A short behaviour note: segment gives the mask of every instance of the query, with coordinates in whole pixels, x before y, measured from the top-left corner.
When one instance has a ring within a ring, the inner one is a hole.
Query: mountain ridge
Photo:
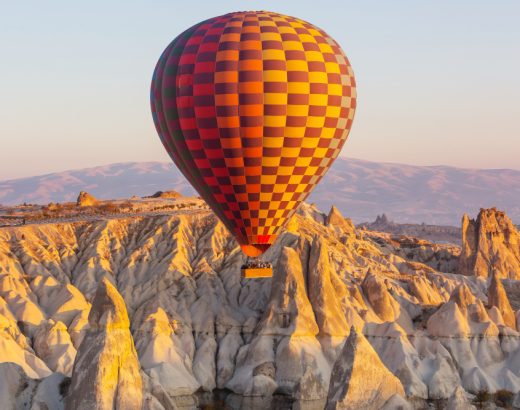
[[[333,203],[346,215],[352,218],[356,223],[374,220],[380,213],[385,213],[398,222],[421,222],[443,225],[459,225],[463,213],[475,214],[481,208],[495,206],[506,211],[515,223],[520,223],[520,170],[506,169],[482,169],[460,168],[443,165],[421,166],[384,162],[373,162],[365,160],[338,158],[329,172],[317,186],[307,201],[314,202],[322,209],[328,209]],[[22,178],[0,181],[0,204],[11,205],[25,202],[40,203],[74,201],[81,190],[86,190],[98,198],[107,199],[149,195],[157,190],[174,190],[186,195],[197,194],[173,164],[165,162],[124,162]]]

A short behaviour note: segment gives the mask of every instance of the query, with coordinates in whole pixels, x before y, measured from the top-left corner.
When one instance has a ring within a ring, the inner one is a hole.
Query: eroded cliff
[[[223,225],[210,212],[200,211],[178,215],[162,215],[34,225],[0,229],[0,361],[16,363],[44,394],[58,371],[73,378],[69,392],[84,387],[73,374],[87,372],[102,350],[89,354],[89,345],[102,340],[111,357],[133,356],[129,341],[134,341],[143,388],[134,383],[135,396],[158,409],[188,402],[193,392],[227,388],[240,395],[268,397],[276,392],[301,400],[321,400],[324,407],[332,371],[352,326],[367,340],[383,365],[398,378],[408,398],[447,399],[454,396],[457,385],[467,391],[520,390],[520,340],[512,315],[520,316],[506,303],[507,295],[497,282],[489,284],[481,275],[469,276],[448,273],[458,255],[456,247],[397,240],[389,235],[357,230],[334,210],[328,216],[305,204],[264,258],[274,264],[274,279],[246,280],[239,275],[244,256]],[[128,313],[131,335],[127,330],[120,347],[98,323],[120,323],[101,320],[114,303],[97,303],[100,283],[120,294]],[[14,386],[7,394],[15,403],[20,393]],[[49,396],[63,405],[62,394],[57,390]],[[35,401],[34,392],[27,396]]]

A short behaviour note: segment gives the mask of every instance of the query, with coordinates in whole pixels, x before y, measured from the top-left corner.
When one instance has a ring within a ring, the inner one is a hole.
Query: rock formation
[[[155,408],[194,405],[193,392],[222,387],[249,398],[236,399],[245,407],[269,401],[276,392],[295,400],[326,400],[331,373],[352,326],[364,336],[386,368],[399,379],[407,396],[415,401],[431,399],[448,401],[458,385],[469,393],[503,390],[520,391],[520,336],[511,323],[501,286],[505,289],[518,323],[520,316],[517,282],[506,279],[486,282],[482,277],[454,274],[453,263],[461,252],[458,247],[380,232],[337,229],[334,219],[305,203],[292,218],[290,226],[262,258],[274,266],[273,279],[243,280],[239,270],[245,260],[235,240],[213,214],[198,207],[188,207],[181,211],[81,220],[0,228],[0,362],[14,362],[24,370],[29,388],[16,397],[31,403],[47,403],[48,408],[59,408],[68,389],[67,404],[77,392],[104,400],[112,395],[117,402],[116,388],[137,403],[136,382],[127,378],[142,379],[144,408]],[[108,370],[121,373],[109,384],[93,369],[101,363]],[[403,406],[402,393],[389,398],[384,407]],[[73,360],[72,385],[60,372],[68,374]],[[107,296],[97,296],[99,282]],[[129,317],[121,314],[122,297]],[[138,360],[133,352],[132,335]]]
[[[337,291],[333,284],[331,275],[335,275],[331,267],[328,252],[328,248],[326,242],[317,236],[313,241],[309,261],[308,291],[310,302],[314,309],[314,313],[319,330],[322,335],[345,337],[349,335],[349,325],[345,314],[343,311]]]
[[[475,406],[472,405],[468,399],[464,390],[461,386],[457,386],[452,395],[448,400],[446,410],[476,410]]]
[[[352,328],[340,354],[333,367],[327,399],[326,410],[347,409],[357,410],[382,408],[387,401],[395,394],[405,396],[402,384],[384,365],[370,344],[363,335]]]
[[[179,192],[175,191],[171,190],[173,191],[158,191],[152,195],[146,198],[167,198],[174,199],[182,197],[182,196]]]
[[[414,410],[414,409],[411,403],[406,400],[407,399],[397,394],[395,394],[388,400],[387,400],[381,410]]]
[[[55,322],[50,318],[46,323],[41,326],[35,336],[34,343],[34,349],[40,358],[42,358],[52,371],[61,373],[67,376],[71,375],[76,352],[65,324],[59,321]]]
[[[363,291],[375,312],[383,321],[390,321],[392,322],[397,320],[401,313],[400,307],[396,300],[392,297],[384,283],[384,279],[370,271],[369,270],[362,284]]]
[[[0,363],[0,401],[2,409],[10,410],[14,410],[22,407],[24,396],[27,396],[28,379],[25,373],[21,367],[13,363]]]
[[[129,329],[130,324],[124,302],[114,286],[104,277],[97,289],[89,316],[89,328],[85,337],[79,348],[74,365],[71,384],[66,401],[66,408],[71,409],[141,409],[142,401],[142,383],[137,356]]]
[[[293,248],[284,247],[276,271],[276,275],[272,281],[272,286],[270,294],[270,299],[265,312],[264,317],[259,325],[259,335],[281,335],[304,336],[313,336],[317,335],[319,330],[315,318],[314,313],[307,294],[300,258]]]
[[[509,300],[502,283],[496,272],[494,272],[491,279],[490,284],[488,288],[488,305],[496,307],[499,311],[503,320],[506,325],[513,329],[516,329],[516,322],[515,313],[511,307]]]
[[[99,203],[97,199],[93,196],[87,192],[83,191],[81,191],[77,199],[77,206],[83,207],[94,206],[98,204]]]
[[[482,301],[475,297],[474,295],[466,284],[461,284],[452,293],[449,301],[438,309],[429,319],[427,323],[427,328],[429,333],[434,336],[441,337],[454,337],[462,335],[468,336],[477,335],[498,336],[499,332],[498,328],[489,316]]]
[[[326,226],[332,227],[347,234],[355,234],[355,229],[354,225],[350,219],[344,217],[338,209],[334,206],[332,206],[326,218],[325,222]]]
[[[319,331],[307,293],[301,261],[295,249],[283,246],[272,282],[269,302],[255,332],[258,336],[250,344],[243,347],[237,355],[237,367],[232,379],[225,386],[241,394],[252,396],[262,396],[274,394],[275,389],[303,400],[316,400],[325,398],[330,368],[316,337]]]
[[[431,225],[423,223],[412,224],[408,223],[397,223],[388,219],[385,213],[377,216],[375,222],[365,222],[358,225],[361,229],[367,229],[371,231],[384,232],[389,233],[395,236],[400,235],[408,237],[413,237],[438,243],[460,244],[461,228],[453,226]]]
[[[520,234],[518,230],[504,212],[492,209],[481,209],[476,220],[471,219],[465,214],[462,220],[462,249],[459,262],[459,273],[466,275],[474,275],[486,278],[495,271],[499,273],[500,277],[520,280]]]

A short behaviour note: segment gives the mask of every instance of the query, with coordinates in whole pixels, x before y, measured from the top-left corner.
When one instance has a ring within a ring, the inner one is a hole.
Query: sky
[[[150,80],[158,57],[170,41],[183,30],[204,19],[238,10],[269,10],[302,18],[322,28],[338,41],[349,58],[357,79],[358,106],[352,131],[341,155],[368,160],[424,165],[448,165],[473,168],[520,168],[520,0],[421,0],[221,1],[36,1],[0,1],[0,180],[126,161],[169,161],[152,123],[149,105]]]

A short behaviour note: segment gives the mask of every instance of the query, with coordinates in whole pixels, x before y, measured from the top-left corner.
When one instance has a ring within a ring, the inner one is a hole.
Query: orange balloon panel
[[[302,20],[270,12],[235,12],[201,22],[182,33],[164,51],[157,64],[152,81],[151,102],[155,125],[163,143],[174,162],[240,243],[244,252],[250,256],[259,256],[274,242],[281,228],[324,175],[340,152],[351,128],[356,104],[355,80],[350,64],[338,44],[322,30]]]

